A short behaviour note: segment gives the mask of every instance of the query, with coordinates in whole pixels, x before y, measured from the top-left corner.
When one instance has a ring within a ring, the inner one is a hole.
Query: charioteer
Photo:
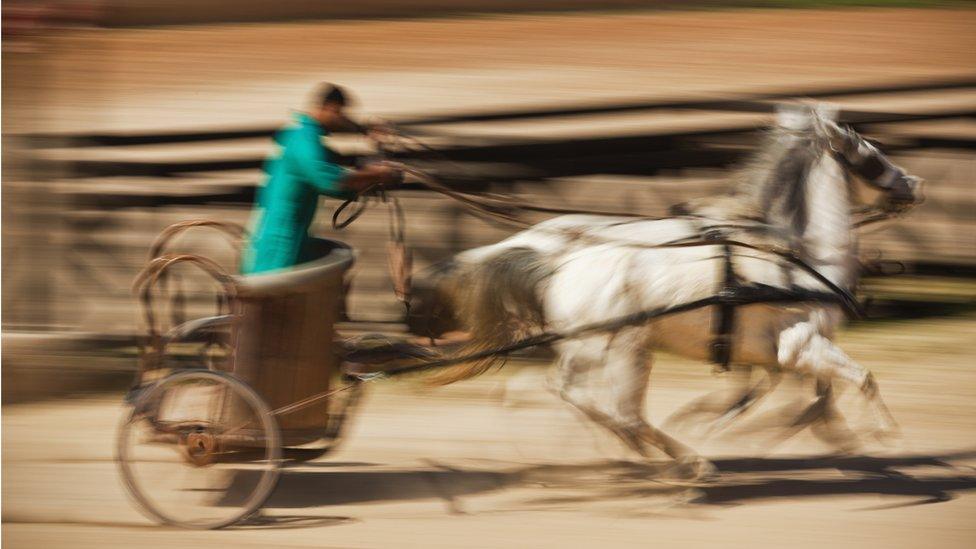
[[[265,164],[266,184],[258,191],[252,223],[252,237],[244,251],[241,265],[243,274],[253,274],[290,267],[303,262],[309,237],[308,231],[316,214],[319,195],[345,200],[355,198],[358,193],[375,185],[390,185],[403,179],[400,170],[388,164],[372,164],[356,169],[345,168],[334,162],[335,155],[321,141],[332,131],[345,131],[376,134],[384,132],[382,126],[363,126],[346,117],[346,109],[352,101],[344,89],[334,84],[322,84],[310,109],[295,114],[293,122],[277,132],[273,138],[278,150]]]

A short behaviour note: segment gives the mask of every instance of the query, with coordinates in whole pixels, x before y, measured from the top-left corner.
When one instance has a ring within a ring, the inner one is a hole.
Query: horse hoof
[[[718,469],[711,462],[701,457],[697,462],[694,467],[695,480],[701,482],[709,482],[714,480],[718,477],[719,473]]]
[[[888,427],[878,429],[872,432],[871,436],[880,443],[886,446],[892,446],[902,439],[902,433],[899,427]]]
[[[709,483],[718,477],[718,470],[711,462],[704,458],[696,456],[692,458],[682,459],[677,460],[673,467],[677,478],[671,481],[672,484],[683,486],[696,486]]]

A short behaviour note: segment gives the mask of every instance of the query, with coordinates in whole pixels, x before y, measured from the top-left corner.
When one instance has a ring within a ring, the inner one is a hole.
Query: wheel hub
[[[217,441],[213,434],[201,428],[188,434],[185,439],[184,448],[187,459],[196,466],[203,466],[211,464],[216,460]]]

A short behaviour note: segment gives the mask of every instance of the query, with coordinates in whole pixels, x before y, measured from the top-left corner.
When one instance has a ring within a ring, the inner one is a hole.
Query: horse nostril
[[[925,183],[925,180],[919,177],[912,176],[909,181],[909,187],[913,195],[914,202],[916,205],[925,202],[925,196],[923,191],[923,187]]]

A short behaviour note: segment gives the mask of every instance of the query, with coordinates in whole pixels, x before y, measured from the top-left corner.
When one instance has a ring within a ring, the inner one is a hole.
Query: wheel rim
[[[205,529],[220,528],[243,520],[261,507],[273,490],[278,478],[281,461],[280,433],[269,408],[252,388],[228,375],[211,371],[190,371],[172,374],[141,395],[122,422],[118,437],[117,461],[125,488],[143,513],[160,522],[188,528]]]

